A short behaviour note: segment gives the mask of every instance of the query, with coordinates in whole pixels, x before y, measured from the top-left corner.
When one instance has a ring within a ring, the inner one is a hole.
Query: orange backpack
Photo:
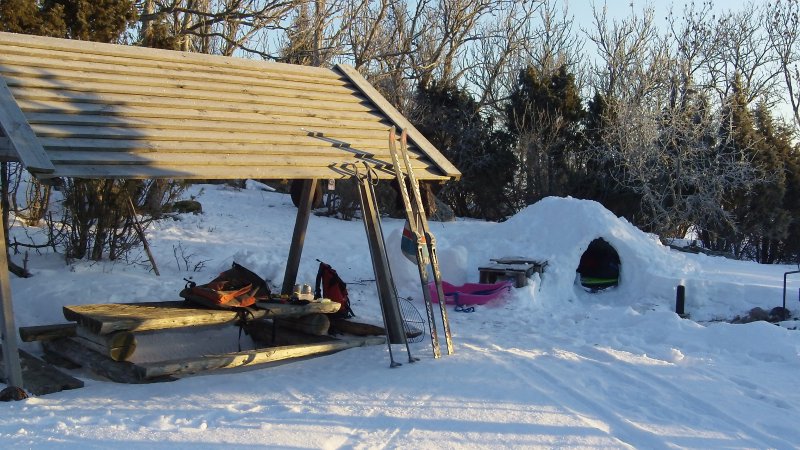
[[[178,294],[187,301],[203,306],[220,309],[228,309],[245,308],[253,305],[258,301],[266,301],[270,299],[271,292],[266,282],[253,272],[234,262],[232,268],[223,272],[211,282],[201,285],[187,280],[187,286]]]

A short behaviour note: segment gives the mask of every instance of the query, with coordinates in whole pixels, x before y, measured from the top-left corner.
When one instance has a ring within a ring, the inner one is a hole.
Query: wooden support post
[[[313,204],[313,195],[316,190],[317,179],[311,179],[309,180],[304,180],[302,193],[299,205],[288,259],[281,293],[287,295],[291,294],[297,277],[305,236]]]
[[[13,312],[8,263],[8,258],[4,226],[0,223],[0,301],[2,304],[0,311],[2,314],[2,331],[3,358],[7,384],[14,387],[23,388],[23,382],[22,373],[16,337],[17,331]],[[0,217],[2,217],[2,206],[0,203]]]
[[[358,181],[361,195],[361,204],[363,215],[363,220],[366,231],[381,307],[385,327],[388,332],[389,342],[393,344],[406,343],[402,317],[399,308],[394,287],[394,283],[389,265],[380,224],[379,212],[375,208],[376,203],[369,185],[370,180],[366,178]]]

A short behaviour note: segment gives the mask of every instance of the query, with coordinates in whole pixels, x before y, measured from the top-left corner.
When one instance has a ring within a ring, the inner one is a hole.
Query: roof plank
[[[71,55],[74,58],[81,55],[90,58],[104,58],[111,63],[125,63],[123,65],[161,68],[166,67],[185,67],[195,71],[199,66],[205,70],[234,71],[264,76],[264,72],[279,73],[301,77],[336,80],[341,79],[333,72],[324,68],[286,64],[274,62],[253,60],[198,53],[183,52],[142,47],[117,45],[86,41],[79,41],[9,33],[3,33],[0,37],[0,45],[10,49],[17,47],[27,52],[38,50],[57,58],[62,59]]]
[[[8,139],[11,147],[19,158],[31,172],[50,173],[54,172],[55,168],[46,153],[23,113],[19,108],[12,94],[4,80],[0,77],[0,127],[3,133]]]
[[[34,142],[41,146],[41,154],[50,158],[55,171],[38,177],[235,179],[248,178],[280,179],[352,177],[352,164],[366,163],[377,168],[380,176],[389,179],[388,130],[392,125],[409,128],[409,149],[420,179],[445,180],[461,176],[432,145],[427,144],[394,109],[362,80],[343,71],[135,47],[0,33],[0,75],[10,96],[5,103],[13,104],[29,128]],[[18,154],[12,139],[0,140],[0,159]],[[10,156],[3,156],[4,145]]]
[[[344,64],[337,64],[336,68],[340,71],[352,81],[354,85],[358,87],[364,95],[368,98],[398,127],[407,131],[408,138],[425,151],[445,173],[460,173],[417,129],[392,105],[355,69],[351,66]]]

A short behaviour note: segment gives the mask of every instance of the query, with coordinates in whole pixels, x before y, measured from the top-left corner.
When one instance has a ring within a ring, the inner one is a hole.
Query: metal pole
[[[786,298],[787,280],[787,276],[791,274],[793,274],[800,273],[800,269],[796,271],[792,271],[786,272],[784,273],[783,282],[783,308],[786,309]]]

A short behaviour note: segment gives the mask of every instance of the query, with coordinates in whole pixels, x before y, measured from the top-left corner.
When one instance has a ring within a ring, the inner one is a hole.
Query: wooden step
[[[62,372],[55,367],[37,358],[23,350],[19,350],[20,360],[23,378],[23,388],[31,394],[38,396],[73,389],[84,387],[83,381],[70,376]],[[0,363],[0,369],[3,373],[5,379],[4,368]],[[2,348],[0,348],[0,361],[2,361]]]

